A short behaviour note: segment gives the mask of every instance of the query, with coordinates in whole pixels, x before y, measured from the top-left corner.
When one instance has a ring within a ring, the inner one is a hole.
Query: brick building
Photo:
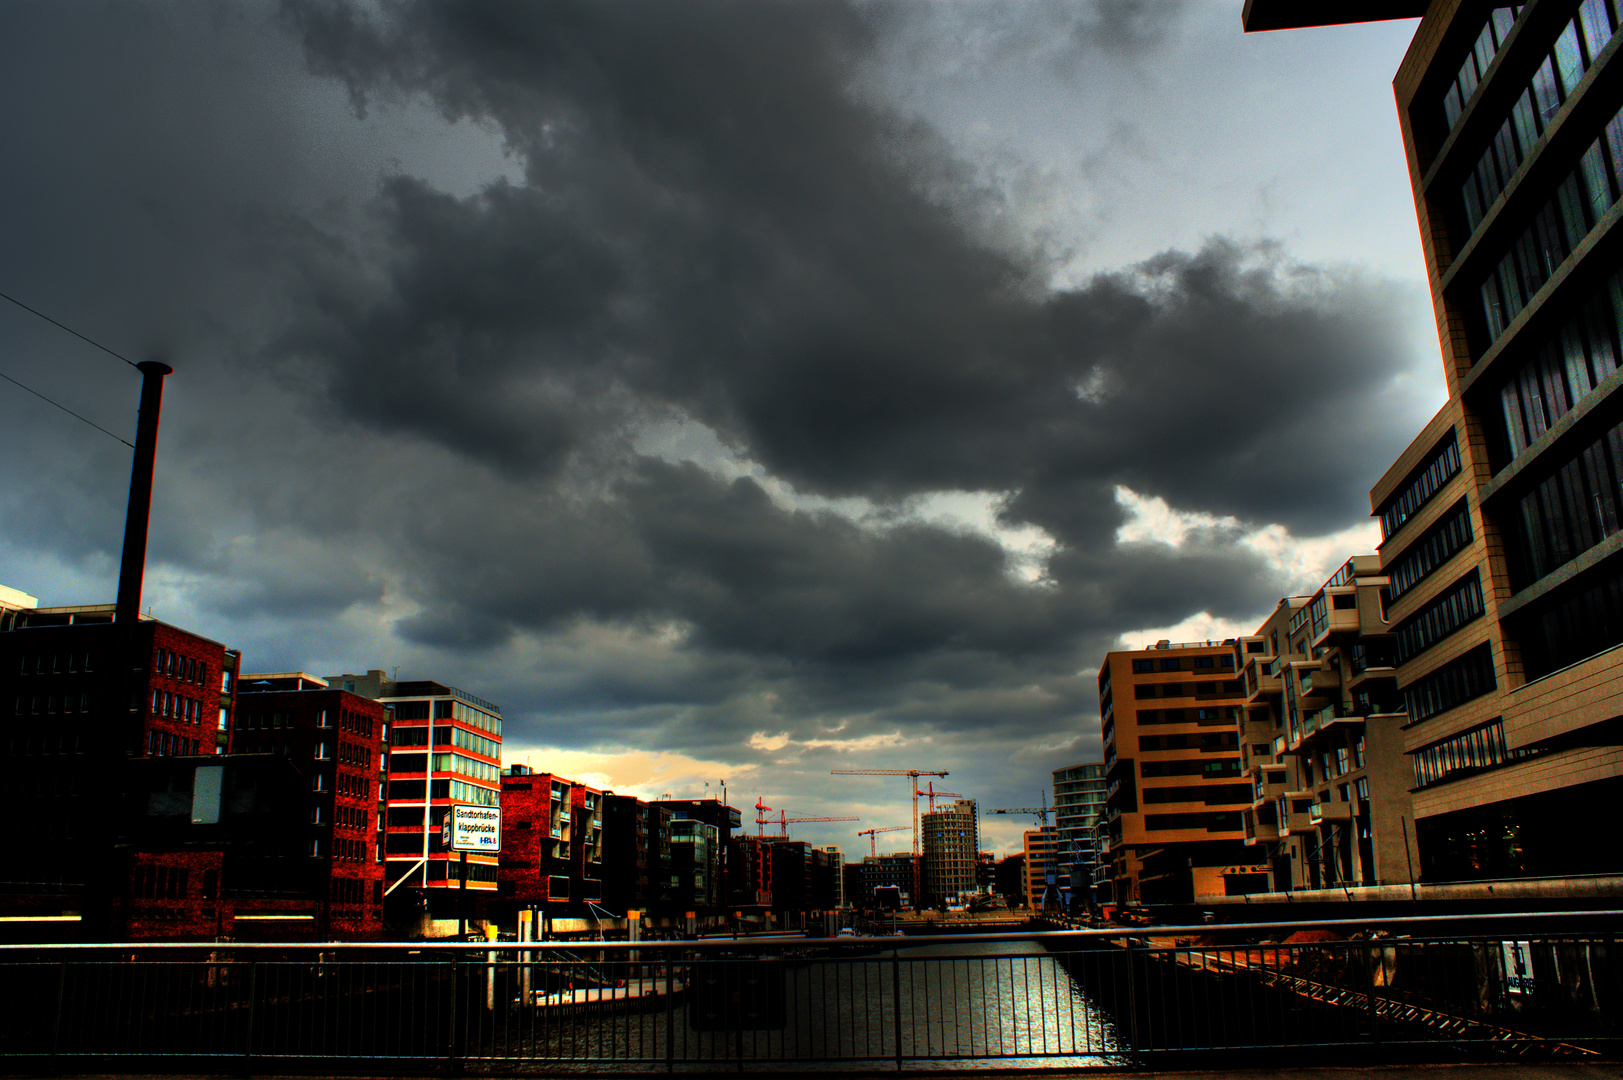
[[[276,753],[295,761],[308,778],[311,797],[310,822],[317,827],[309,854],[326,866],[329,877],[324,918],[330,936],[351,939],[379,936],[382,926],[384,871],[381,855],[385,757],[391,710],[382,703],[327,686],[323,680],[301,673],[245,674],[238,679],[238,712],[231,739],[232,754]]]

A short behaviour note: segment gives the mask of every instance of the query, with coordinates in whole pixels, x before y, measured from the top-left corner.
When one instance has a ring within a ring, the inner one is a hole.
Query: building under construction
[[[977,856],[979,841],[977,806],[974,800],[960,798],[948,806],[943,806],[923,814],[921,824],[921,837],[923,853],[924,902],[928,905],[945,907],[966,901],[978,891],[977,872]]]

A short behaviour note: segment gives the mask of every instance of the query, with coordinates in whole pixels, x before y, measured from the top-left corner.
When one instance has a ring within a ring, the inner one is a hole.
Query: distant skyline
[[[834,767],[941,769],[984,808],[1034,805],[1054,768],[1098,758],[1096,667],[1106,650],[1239,633],[1376,541],[1366,491],[1443,401],[1437,347],[1390,85],[1414,21],[1245,36],[1236,3],[974,3],[198,4],[13,0],[1,5],[0,288],[129,357],[170,362],[144,604],[159,617],[241,648],[249,670],[391,671],[459,686],[503,705],[507,759],[642,797],[728,795],[802,815],[859,814],[862,822],[797,829],[796,837],[860,854],[857,830],[909,823],[905,780],[829,776]],[[128,448],[1,382],[11,452],[0,458],[0,583],[54,604],[112,602],[129,465]],[[0,303],[0,370],[115,432],[133,432],[138,375],[25,311]],[[986,843],[1007,854],[1027,821],[991,817]]]

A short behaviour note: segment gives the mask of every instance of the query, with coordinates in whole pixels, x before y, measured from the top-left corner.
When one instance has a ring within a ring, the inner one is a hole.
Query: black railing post
[[[461,951],[453,948],[450,967],[450,984],[448,1014],[449,1029],[447,1033],[447,1053],[450,1075],[460,1075],[461,1065],[459,1058],[459,1041],[457,1024],[459,1012],[458,1007],[459,981],[461,962]]]
[[[1135,958],[1136,950],[1133,937],[1124,938],[1125,945],[1124,953],[1127,967],[1127,1004],[1129,1027],[1129,1040],[1135,1055],[1140,1051],[1138,1027],[1138,1000],[1135,973],[1136,963]]]
[[[672,953],[668,951],[663,954],[665,962],[666,986],[666,1011],[665,1024],[666,1046],[666,1062],[667,1072],[674,1072],[674,976],[675,966],[671,959]]]
[[[893,1011],[893,1030],[895,1063],[898,1073],[903,1069],[901,1004],[901,993],[899,971],[899,950],[893,947],[892,956],[892,973],[893,991],[892,995]]]
[[[246,1076],[252,1072],[253,1043],[255,1036],[257,984],[257,960],[248,960],[248,968],[247,989],[248,993],[247,1010],[244,1037],[241,1075]]]
[[[51,1056],[56,1056],[59,1050],[61,1029],[68,965],[66,955],[59,963],[59,968],[55,1012],[52,1035],[51,1050]]]

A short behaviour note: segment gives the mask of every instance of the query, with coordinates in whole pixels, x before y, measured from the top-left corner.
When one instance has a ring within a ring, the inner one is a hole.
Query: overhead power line
[[[37,316],[134,368],[139,368],[136,363],[94,340],[51,317],[24,303],[0,291],[0,299],[4,299],[25,310]]]
[[[0,378],[5,380],[61,410],[122,443],[134,450],[134,445],[122,437],[114,433],[41,393],[7,375],[0,373]]]

